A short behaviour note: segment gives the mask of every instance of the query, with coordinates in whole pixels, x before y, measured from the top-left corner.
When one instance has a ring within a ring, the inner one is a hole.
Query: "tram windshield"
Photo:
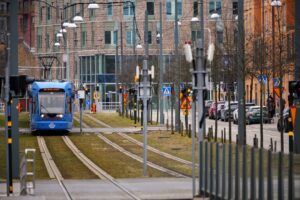
[[[51,113],[64,113],[65,103],[64,98],[65,100],[65,97],[64,92],[41,92],[40,94],[39,92],[40,109],[41,113],[46,113],[44,114]]]

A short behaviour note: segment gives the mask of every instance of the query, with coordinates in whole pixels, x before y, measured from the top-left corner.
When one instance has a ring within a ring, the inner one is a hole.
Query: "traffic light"
[[[25,96],[26,90],[27,90],[27,86],[35,81],[35,79],[26,75],[11,75],[10,78],[10,87],[11,95],[14,97],[20,98]]]
[[[299,99],[300,97],[300,82],[299,80],[297,81],[290,81],[289,84],[289,91],[290,95],[293,95],[293,97]]]

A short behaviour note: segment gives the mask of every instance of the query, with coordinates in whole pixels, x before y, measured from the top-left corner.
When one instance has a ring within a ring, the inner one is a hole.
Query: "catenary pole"
[[[160,87],[159,88],[159,99],[160,105],[159,103],[160,119],[160,124],[164,124],[164,106],[163,108],[164,102],[164,98],[162,93],[163,81],[163,53],[162,34],[162,1],[160,0],[160,19],[159,36],[160,34],[159,41],[160,54],[159,61],[159,67],[160,71],[159,80]]]
[[[142,97],[143,103],[143,141],[143,154],[144,152],[143,159],[143,168],[144,176],[146,176],[148,175],[147,170],[147,121],[148,123],[147,114],[147,101],[149,97],[150,93],[149,83],[148,78],[148,58],[149,54],[148,37],[148,13],[146,9],[145,14],[144,34],[144,35],[145,55],[143,63],[143,93]],[[147,92],[149,89],[149,95]]]
[[[238,127],[239,143],[242,144],[246,144],[246,135],[245,114],[245,93],[244,89],[245,85],[245,77],[244,56],[244,0],[239,0],[238,3],[238,50],[239,48],[238,55],[238,64],[239,68],[238,75],[238,115],[239,119],[238,122]]]
[[[174,36],[175,54],[175,66],[176,66],[174,71],[175,75],[175,88],[174,86],[175,92],[175,130],[178,131],[180,130],[180,108],[179,110],[180,102],[179,98],[180,96],[179,88],[180,86],[180,79],[179,81],[180,73],[179,64],[178,45],[179,41],[178,40],[178,2],[179,1],[175,0],[175,22],[174,27],[175,25]]]

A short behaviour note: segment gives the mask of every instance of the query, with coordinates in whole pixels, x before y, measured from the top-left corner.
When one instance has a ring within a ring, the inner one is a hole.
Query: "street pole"
[[[178,2],[179,1],[175,0],[175,28],[174,35],[175,53],[175,65],[176,67],[174,71],[175,75],[175,88],[174,86],[175,92],[175,131],[179,131],[180,129],[180,108],[179,110],[180,104],[180,99],[179,101],[180,95],[179,89],[180,85],[179,74],[180,74],[179,65],[178,44]]]
[[[205,127],[204,95],[206,88],[205,82],[206,70],[204,64],[204,11],[203,7],[204,5],[204,1],[200,0],[200,7],[199,11],[200,18],[199,16],[200,24],[200,39],[198,39],[196,44],[197,52],[196,50],[197,62],[197,80],[198,82],[196,87],[198,90],[198,94],[197,92],[198,98],[198,107],[197,105],[198,111],[198,121],[199,125],[198,129],[199,141],[199,195],[201,196],[202,194],[201,189],[203,185],[203,159],[202,150],[204,137]]]
[[[11,51],[10,44],[10,36],[8,32],[7,35],[7,61],[5,73],[5,88],[4,86],[5,92],[5,100],[6,104],[5,109],[5,117],[6,139],[7,143],[6,150],[6,164],[7,162],[6,172],[7,182],[6,180],[7,186],[7,196],[8,196],[13,193],[12,171],[12,129],[11,108],[10,87],[10,49]]]
[[[160,71],[159,80],[159,92],[158,90],[159,95],[159,99],[160,103],[159,107],[160,115],[160,124],[164,124],[164,112],[163,108],[164,102],[164,98],[162,93],[163,81],[163,53],[162,34],[162,1],[160,0],[160,22],[159,35],[160,33],[159,42],[160,53],[159,64]]]
[[[9,24],[10,42],[10,55],[8,59],[9,59],[10,65],[9,64],[10,71],[10,75],[18,75],[18,1],[14,0],[15,1],[9,1],[10,7],[10,12],[9,10],[10,16]],[[13,97],[11,102],[12,130],[12,142],[13,140],[12,147],[12,177],[14,178],[18,178],[19,176],[19,116],[17,108],[16,110],[18,103],[18,99],[17,97]]]
[[[239,119],[238,122],[238,126],[239,144],[246,144],[246,135],[245,114],[245,90],[244,92],[245,84],[245,76],[244,55],[244,0],[239,0],[238,3],[238,31],[239,35],[238,40],[238,47],[239,51],[238,58],[238,64],[239,68],[238,75],[238,100],[239,98],[238,105],[238,115]]]
[[[144,35],[145,55],[143,63],[143,74],[142,72],[143,78],[143,93],[142,97],[143,103],[143,137],[144,135],[143,141],[144,141],[143,145],[143,149],[144,153],[143,160],[144,168],[143,166],[143,170],[145,178],[148,175],[147,170],[147,120],[147,101],[150,96],[150,91],[148,77],[148,58],[149,54],[148,37],[148,13],[146,9],[145,14],[144,34]],[[149,91],[149,94],[146,92]]]

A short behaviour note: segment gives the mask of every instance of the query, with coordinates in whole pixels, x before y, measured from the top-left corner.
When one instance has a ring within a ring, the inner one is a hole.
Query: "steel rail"
[[[38,143],[42,156],[43,160],[45,164],[50,178],[53,177],[57,180],[59,184],[62,189],[64,194],[68,200],[73,200],[72,196],[71,195],[68,191],[66,187],[63,182],[64,179],[63,178],[60,172],[52,158],[52,157],[49,151],[45,142],[44,138],[40,136],[37,136]]]

